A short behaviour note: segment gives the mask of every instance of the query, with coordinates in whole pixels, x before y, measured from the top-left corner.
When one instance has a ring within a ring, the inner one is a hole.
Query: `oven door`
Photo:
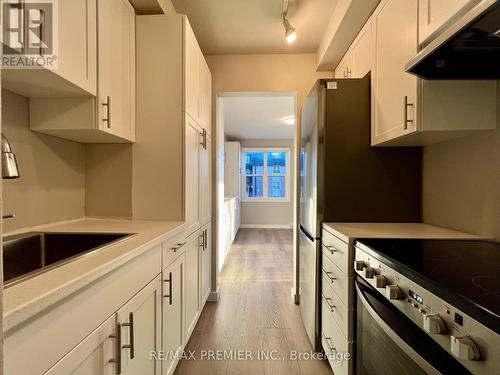
[[[357,275],[356,280],[357,302],[356,337],[356,375],[368,375],[401,375],[406,374],[410,375],[429,374],[466,374],[471,373],[457,361],[451,354],[446,351],[400,311],[379,292],[369,285]]]

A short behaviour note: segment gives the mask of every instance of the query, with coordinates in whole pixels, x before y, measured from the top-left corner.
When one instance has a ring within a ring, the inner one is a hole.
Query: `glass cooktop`
[[[500,243],[485,241],[448,240],[385,239],[365,239],[357,242],[368,247],[380,255],[381,260],[390,266],[437,295],[455,305],[456,301],[462,302],[457,308],[463,308],[463,302],[474,306],[473,311],[481,310],[478,315],[487,315],[497,328],[500,324]],[[471,316],[478,318],[477,314],[472,314],[470,306],[466,310]]]

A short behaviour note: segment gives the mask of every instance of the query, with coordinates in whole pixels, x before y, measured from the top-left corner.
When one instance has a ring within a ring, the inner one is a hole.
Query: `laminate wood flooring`
[[[186,352],[194,351],[196,360],[180,360],[175,375],[255,375],[279,375],[292,374],[313,375],[332,374],[326,361],[316,360],[290,360],[290,351],[311,352],[311,347],[301,321],[299,307],[291,302],[292,272],[292,230],[253,229],[240,229],[228,255],[220,276],[220,298],[218,303],[207,303],[186,348]],[[208,359],[209,351],[217,351],[223,355],[226,350],[226,357],[219,360]],[[235,350],[245,355],[246,351],[251,351],[251,359],[241,360]],[[257,355],[262,352],[268,354],[268,359]]]

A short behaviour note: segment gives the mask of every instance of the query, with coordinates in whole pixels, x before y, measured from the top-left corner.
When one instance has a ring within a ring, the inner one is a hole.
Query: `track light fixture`
[[[283,0],[282,17],[283,21],[283,25],[285,29],[285,38],[288,43],[293,43],[297,38],[297,34],[296,30],[290,23],[287,17],[288,8],[289,2],[289,0]]]

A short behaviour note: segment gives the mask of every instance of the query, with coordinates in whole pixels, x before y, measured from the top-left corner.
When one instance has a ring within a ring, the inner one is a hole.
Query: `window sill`
[[[290,199],[286,198],[279,199],[279,198],[272,199],[272,198],[257,198],[253,199],[241,199],[241,202],[244,203],[289,203],[290,201]]]

